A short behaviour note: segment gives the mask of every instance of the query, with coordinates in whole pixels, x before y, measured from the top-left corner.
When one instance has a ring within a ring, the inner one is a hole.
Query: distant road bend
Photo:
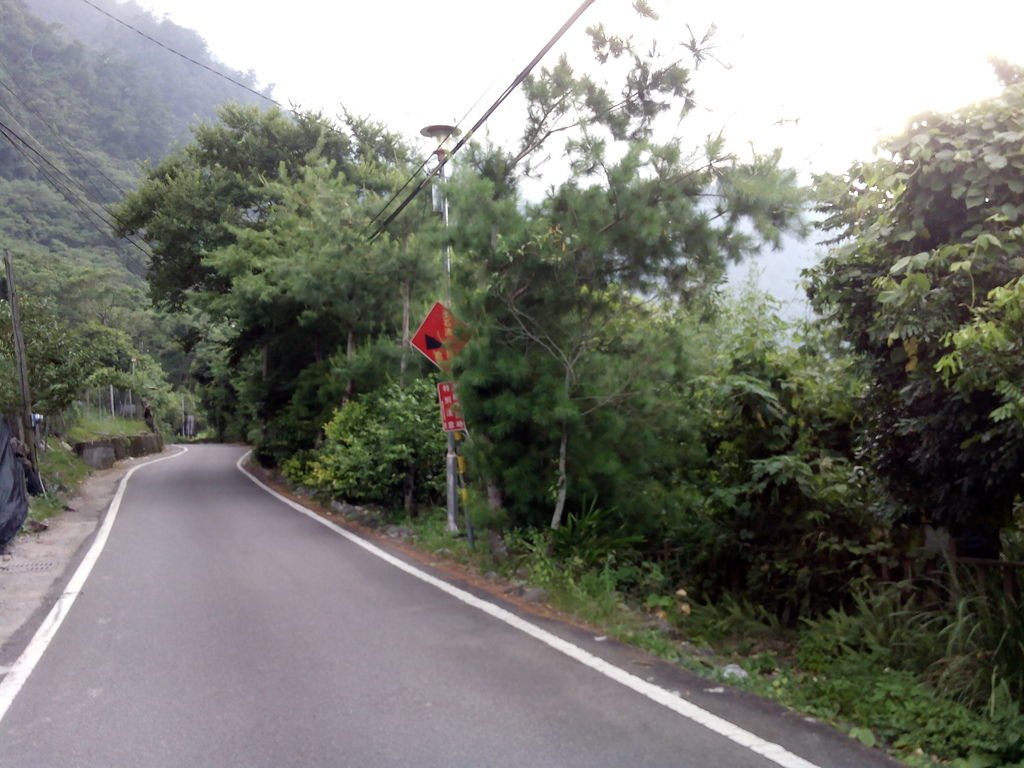
[[[473,594],[318,518],[262,488],[236,467],[244,448],[203,444],[173,458],[142,466],[127,480],[112,527],[83,586],[72,579],[67,590],[75,601],[46,648],[34,641],[0,683],[0,764],[6,768],[73,767],[295,766],[439,768],[498,767],[868,768],[895,764],[823,726],[557,622],[531,617]],[[30,656],[39,659],[26,678],[23,674]]]

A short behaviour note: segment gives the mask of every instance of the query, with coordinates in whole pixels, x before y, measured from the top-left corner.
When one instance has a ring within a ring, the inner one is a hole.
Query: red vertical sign
[[[446,432],[465,431],[465,423],[455,389],[454,382],[439,382],[437,386],[441,413],[442,428]]]

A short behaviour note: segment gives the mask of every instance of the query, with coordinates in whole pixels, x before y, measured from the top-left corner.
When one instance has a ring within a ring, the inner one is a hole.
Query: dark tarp
[[[5,421],[0,417],[0,551],[18,533],[27,516],[29,506],[25,486],[24,470],[11,445],[11,434]]]

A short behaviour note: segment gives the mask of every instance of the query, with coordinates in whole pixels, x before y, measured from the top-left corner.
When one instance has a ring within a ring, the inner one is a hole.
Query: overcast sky
[[[881,136],[899,131],[913,115],[929,109],[949,110],[999,91],[986,60],[993,54],[1024,64],[1024,2],[1011,0],[939,3],[913,0],[860,0],[855,3],[649,0],[662,19],[646,28],[664,45],[688,38],[687,23],[697,33],[716,23],[717,62],[707,62],[697,75],[700,130],[724,127],[734,148],[753,140],[760,149],[781,145],[789,162],[813,170],[842,170],[854,157],[866,157]],[[336,114],[342,104],[356,113],[370,115],[411,136],[427,123],[464,120],[470,125],[579,4],[579,0],[519,0],[505,4],[486,0],[450,0],[436,3],[406,0],[287,0],[138,0],[155,13],[201,33],[215,57],[234,68],[254,71],[262,84],[274,84],[277,99]],[[608,29],[636,28],[630,0],[597,0],[544,63],[564,51],[582,66],[589,65],[586,26],[603,21]],[[515,104],[508,105],[489,122],[495,139],[510,140],[522,120]]]

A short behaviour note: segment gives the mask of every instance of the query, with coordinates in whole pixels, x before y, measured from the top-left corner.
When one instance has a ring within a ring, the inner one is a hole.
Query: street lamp
[[[433,186],[432,191],[432,196],[434,211],[441,214],[444,227],[448,229],[449,219],[446,191],[446,167],[445,162],[449,153],[448,147],[451,139],[459,136],[461,132],[456,126],[444,124],[427,125],[421,131],[421,135],[434,139],[439,143],[434,152],[439,162],[437,174],[440,183]],[[444,257],[446,288],[446,300],[451,310],[451,248],[446,239],[444,250]]]
[[[453,125],[437,124],[424,127],[421,131],[421,135],[436,140],[438,145],[434,153],[437,157],[439,164],[437,171],[439,183],[434,185],[432,192],[434,210],[441,214],[444,227],[447,231],[449,220],[447,198],[445,187],[446,180],[445,163],[448,156],[448,144],[450,139],[459,135],[459,129]],[[457,448],[454,432],[448,431],[447,437],[446,474],[447,498],[447,528],[450,533],[458,532]],[[451,269],[451,247],[446,236],[444,248],[445,286],[446,303],[450,312],[452,300]],[[467,522],[467,532],[471,536],[471,528]]]

